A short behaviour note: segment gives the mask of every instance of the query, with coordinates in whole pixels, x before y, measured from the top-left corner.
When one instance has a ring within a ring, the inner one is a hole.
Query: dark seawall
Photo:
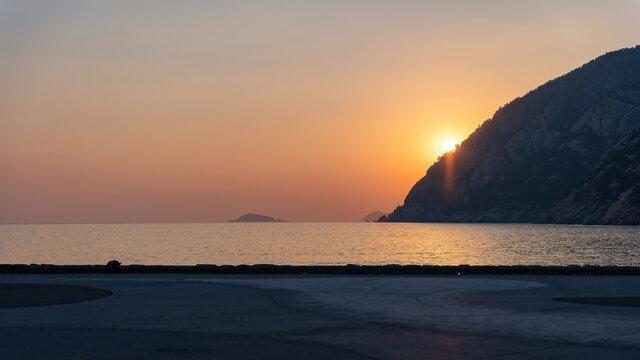
[[[450,266],[424,265],[344,265],[331,266],[317,265],[302,266],[261,264],[251,265],[209,265],[181,266],[153,265],[119,265],[115,266],[95,265],[7,264],[0,264],[0,274],[87,274],[110,273],[133,274],[299,274],[333,274],[358,275],[362,274],[371,275],[418,275],[441,274],[514,274],[551,275],[640,275],[640,267],[632,266],[614,266],[580,265],[556,266],[524,265],[503,266],[465,265]]]

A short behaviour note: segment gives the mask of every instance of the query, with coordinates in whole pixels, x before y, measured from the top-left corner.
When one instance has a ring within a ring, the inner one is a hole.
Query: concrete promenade
[[[287,358],[329,359],[640,359],[640,276],[526,275],[211,275],[201,274],[2,274],[0,278],[0,345],[2,359],[279,359]]]

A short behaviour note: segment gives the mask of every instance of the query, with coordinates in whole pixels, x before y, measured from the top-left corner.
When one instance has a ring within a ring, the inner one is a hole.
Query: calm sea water
[[[168,265],[219,264],[256,264],[260,263],[302,265],[311,264],[337,265],[342,264],[423,264],[444,265],[473,264],[494,265],[531,264],[552,265],[640,265],[640,227],[507,224],[417,224],[395,223],[199,223],[195,224],[106,224],[84,225],[0,225],[0,263],[95,264],[105,264],[108,260],[116,259],[125,264],[163,264]]]

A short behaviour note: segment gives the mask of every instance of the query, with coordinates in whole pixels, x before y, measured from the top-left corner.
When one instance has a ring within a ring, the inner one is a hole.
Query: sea
[[[104,264],[114,259],[124,264],[167,265],[225,264],[330,265],[358,264],[365,265],[398,264],[437,265],[599,265],[640,266],[640,227],[628,226],[594,226],[572,225],[430,223],[305,223],[284,222],[280,223],[190,223],[168,224],[68,224],[0,225],[0,264]]]

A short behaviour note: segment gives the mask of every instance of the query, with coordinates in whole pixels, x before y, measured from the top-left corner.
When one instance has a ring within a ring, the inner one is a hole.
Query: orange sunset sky
[[[375,210],[390,211],[403,202],[405,195],[442,151],[443,141],[460,142],[503,104],[605,52],[638,44],[640,37],[640,1],[214,1],[0,1],[0,223],[169,222],[225,221],[251,211],[295,221],[351,221]]]

